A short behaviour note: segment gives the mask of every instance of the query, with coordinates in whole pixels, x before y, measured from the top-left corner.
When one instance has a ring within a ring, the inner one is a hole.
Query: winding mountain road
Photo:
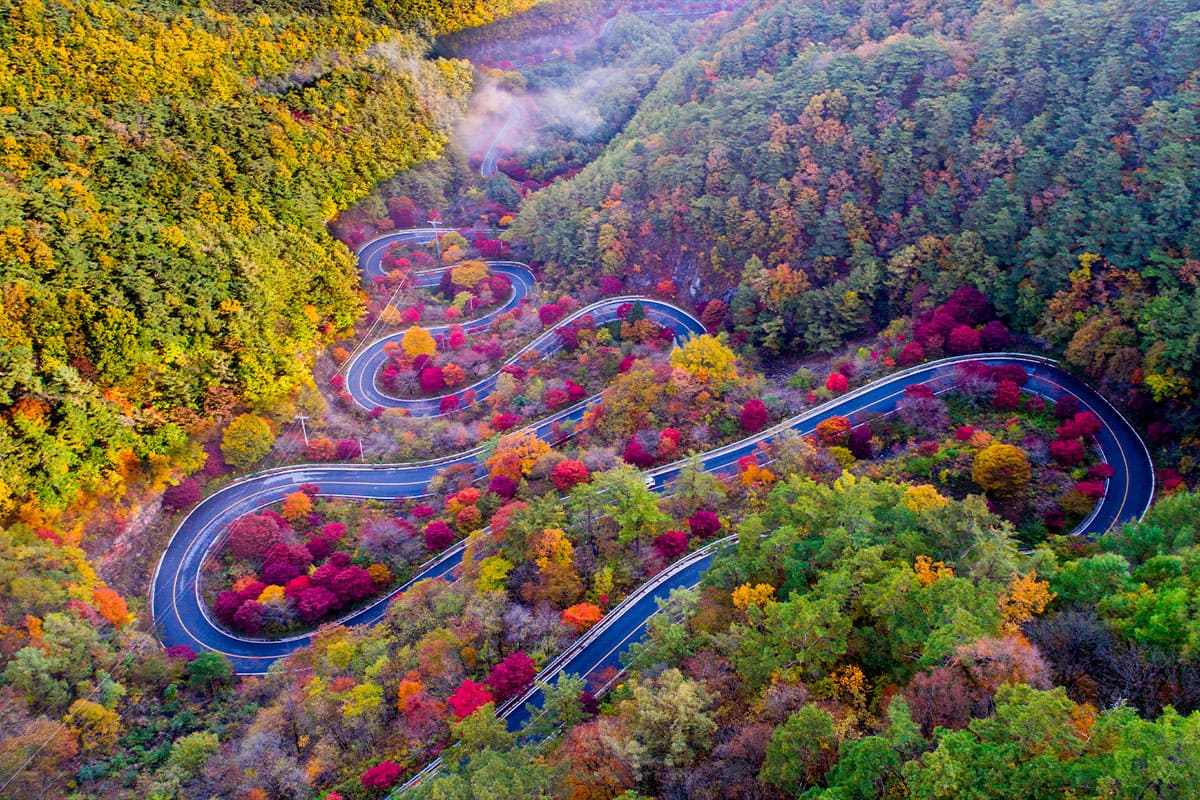
[[[431,461],[386,465],[327,464],[290,466],[262,472],[231,483],[203,500],[185,517],[161,557],[151,589],[151,607],[159,638],[166,646],[184,644],[225,654],[240,674],[262,674],[274,662],[310,642],[310,634],[275,640],[254,639],[223,630],[205,610],[197,580],[206,553],[221,540],[225,527],[238,516],[280,501],[304,482],[319,485],[323,496],[382,499],[423,496],[433,475],[450,464],[478,463],[481,447]],[[1096,437],[1103,458],[1115,471],[1095,512],[1075,533],[1100,535],[1118,524],[1142,517],[1154,493],[1153,467],[1144,444],[1125,418],[1093,389],[1046,358],[1012,353],[962,356],[916,366],[863,386],[750,437],[697,456],[702,470],[714,472],[736,469],[737,460],[788,430],[811,434],[820,422],[838,414],[861,422],[866,415],[891,413],[909,385],[926,384],[938,390],[952,385],[958,366],[971,362],[1022,366],[1031,377],[1026,389],[1053,400],[1069,395],[1098,416],[1103,426]],[[541,706],[540,685],[565,672],[586,676],[619,666],[620,655],[641,637],[660,600],[675,588],[695,585],[728,538],[682,558],[641,587],[538,675],[536,687],[499,709],[514,730],[527,720],[527,705]],[[672,328],[680,340],[703,331],[698,321],[683,310],[661,301],[643,298],[612,298],[576,311],[527,346],[545,353],[558,344],[554,331],[588,312],[601,322],[616,318],[617,307],[634,299],[641,299],[649,318]],[[391,598],[420,580],[451,576],[460,562],[465,544],[461,542],[420,567],[408,583],[340,621],[347,626],[379,622]],[[529,426],[543,436],[556,421],[576,420],[597,400],[595,396]],[[665,487],[690,461],[683,460],[647,472],[656,490]],[[371,252],[380,259],[385,248],[372,243],[359,252],[366,274],[371,274]],[[371,345],[360,354],[363,375],[369,375]],[[477,384],[477,392],[485,395],[494,376]],[[346,386],[354,393],[368,380]],[[429,230],[399,235],[433,236]]]

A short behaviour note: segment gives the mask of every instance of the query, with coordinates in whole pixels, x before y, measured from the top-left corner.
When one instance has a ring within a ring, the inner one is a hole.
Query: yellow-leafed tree
[[[432,356],[436,351],[436,343],[432,335],[425,329],[419,326],[412,325],[405,333],[401,341],[401,345],[405,353],[412,358],[421,355]]]
[[[1031,478],[1031,469],[1025,452],[1016,446],[1005,444],[992,444],[985,448],[976,456],[972,470],[972,478],[983,490],[998,496],[1011,496],[1017,494],[1027,486]]]
[[[670,362],[673,366],[681,368],[695,376],[698,381],[720,383],[737,379],[736,357],[732,350],[717,336],[706,334],[690,339],[681,347],[672,352]]]

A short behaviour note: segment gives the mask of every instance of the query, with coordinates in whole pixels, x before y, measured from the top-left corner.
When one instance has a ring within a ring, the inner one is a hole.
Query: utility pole
[[[438,266],[441,267],[442,257],[440,246],[440,239],[438,231],[439,220],[435,217],[427,221],[434,229],[434,238],[438,259]]]
[[[365,457],[363,448],[363,444],[361,438],[357,439],[360,451],[360,463],[365,463]]]
[[[302,429],[306,446],[307,448],[309,445],[309,439],[306,428],[305,421],[310,418],[306,415],[301,414],[297,414],[295,418],[300,422]]]

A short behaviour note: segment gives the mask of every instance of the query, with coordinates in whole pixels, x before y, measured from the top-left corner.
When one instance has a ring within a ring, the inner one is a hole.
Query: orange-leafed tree
[[[761,583],[753,585],[747,583],[739,586],[733,590],[731,597],[733,604],[738,610],[745,611],[751,607],[761,607],[775,599],[775,588],[769,584]]]
[[[532,431],[523,431],[502,437],[497,445],[495,453],[486,463],[491,477],[503,475],[517,482],[523,477],[528,477],[537,461],[552,449]]]
[[[312,501],[309,495],[300,491],[289,493],[286,497],[281,510],[281,515],[286,519],[292,522],[300,519],[308,514],[312,511],[313,507]]]
[[[1013,572],[1012,580],[1006,590],[1001,594],[998,603],[1003,618],[1002,629],[1010,634],[1018,631],[1021,625],[1033,619],[1036,615],[1041,614],[1056,594],[1049,590],[1049,582],[1037,579],[1036,571],[1032,571],[1023,577]]]
[[[445,384],[450,387],[457,386],[465,380],[466,376],[465,370],[457,364],[453,363],[449,363],[442,367],[442,377]]]
[[[943,561],[932,561],[930,557],[925,555],[918,555],[914,564],[914,571],[921,585],[928,586],[943,578],[950,578],[954,576],[953,570],[945,565]]]
[[[603,613],[599,606],[591,603],[583,602],[571,606],[563,610],[561,618],[563,624],[573,627],[577,633],[582,633],[596,624],[602,618]]]
[[[627,723],[618,717],[604,716],[578,726],[570,730],[557,754],[557,760],[570,766],[564,781],[565,796],[571,800],[610,800],[636,785],[640,755],[635,747],[628,744],[635,741]]]
[[[834,416],[819,423],[816,428],[817,437],[821,444],[827,447],[844,446],[848,441],[852,428],[849,419],[843,416]]]
[[[132,618],[124,598],[112,588],[100,587],[93,590],[93,605],[101,616],[117,627],[124,627]]]

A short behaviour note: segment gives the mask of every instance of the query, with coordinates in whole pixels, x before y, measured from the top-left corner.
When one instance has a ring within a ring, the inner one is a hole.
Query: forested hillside
[[[774,352],[831,349],[900,317],[929,310],[964,283],[981,289],[1011,325],[1065,349],[1068,361],[1118,389],[1139,383],[1156,401],[1186,396],[1200,378],[1200,239],[1199,101],[1200,4],[1180,0],[1027,2],[813,3],[797,1],[751,3],[739,24],[716,47],[681,60],[603,156],[576,177],[541,192],[524,206],[513,233],[563,286],[587,282],[593,265],[645,288],[669,276],[696,300],[716,295],[731,306],[726,321],[738,340]]]
[[[1200,418],[1200,0],[317,0],[0,0],[0,799],[383,800],[441,758],[407,798],[565,800],[1007,798],[1191,799],[1200,776]]]
[[[1192,601],[1197,587],[1186,566],[1196,557],[1196,494],[1164,498],[1145,520],[1092,545],[1064,538],[1024,556],[1014,549],[1010,530],[975,499],[959,504],[914,487],[845,478],[822,485],[794,474],[748,503],[757,509],[740,523],[738,545],[715,564],[699,588],[673,594],[598,715],[588,702],[565,703],[561,684],[545,729],[565,722],[563,734],[542,747],[516,741],[482,713],[455,725],[463,743],[444,773],[410,793],[411,798],[487,798],[490,786],[519,787],[521,796],[585,798],[741,798],[831,800],[882,798],[1184,798],[1192,796],[1200,722]]]
[[[126,481],[141,476],[159,485],[172,468],[194,469],[201,456],[187,442],[197,425],[240,404],[278,401],[308,377],[302,357],[327,331],[346,327],[360,309],[354,265],[347,249],[327,235],[323,223],[397,170],[438,153],[471,88],[470,68],[463,62],[421,60],[428,43],[409,33],[345,13],[322,15],[247,7],[234,14],[203,4],[51,1],[3,3],[0,26],[0,399],[0,517],[10,517],[23,503],[28,520],[70,504],[81,490],[120,494]]]

